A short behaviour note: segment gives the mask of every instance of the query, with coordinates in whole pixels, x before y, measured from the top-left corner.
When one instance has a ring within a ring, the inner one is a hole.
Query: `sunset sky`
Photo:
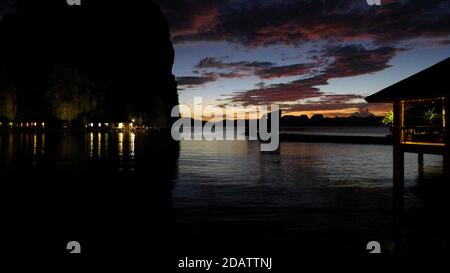
[[[382,0],[382,6],[370,6],[363,0],[177,0],[173,1],[157,0],[169,21],[176,52],[174,71],[178,81],[181,103],[192,105],[194,96],[202,96],[205,103],[219,106],[229,103],[241,105],[264,105],[275,103],[284,108],[284,113],[305,114],[323,113],[328,116],[343,116],[369,108],[375,114],[382,114],[390,109],[391,105],[367,105],[363,98],[450,56],[450,1],[422,0]]]
[[[366,0],[157,0],[169,22],[176,55],[173,71],[177,78],[181,103],[192,105],[196,96],[202,97],[204,103],[219,106],[236,103],[241,106],[279,104],[285,113],[310,115],[320,113],[330,116],[343,116],[368,109],[373,113],[380,115],[390,110],[391,105],[367,105],[363,98],[450,56],[450,0],[382,0],[382,6],[369,6]],[[13,0],[1,0],[0,5],[0,19],[9,12],[13,12]]]

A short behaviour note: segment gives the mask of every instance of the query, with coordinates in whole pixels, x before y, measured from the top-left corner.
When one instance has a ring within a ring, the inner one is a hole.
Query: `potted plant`
[[[428,125],[428,127],[425,127],[421,136],[423,142],[434,142],[439,138],[440,132],[438,128],[438,124],[436,122],[441,116],[441,115],[437,113],[435,107],[432,107],[431,109],[424,111],[422,117]]]
[[[423,113],[423,118],[431,125],[433,125],[435,120],[439,118],[441,116],[437,113],[436,112],[434,107],[428,110]]]
[[[386,116],[385,116],[381,122],[382,122],[382,124],[388,127],[392,135],[393,131],[394,118],[394,114],[393,111],[389,111],[391,112],[388,112]]]

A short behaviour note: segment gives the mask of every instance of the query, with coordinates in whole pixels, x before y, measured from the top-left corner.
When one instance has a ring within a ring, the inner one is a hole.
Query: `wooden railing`
[[[402,142],[411,142],[432,143],[445,143],[445,128],[441,127],[433,126],[417,126],[413,127],[402,127]]]

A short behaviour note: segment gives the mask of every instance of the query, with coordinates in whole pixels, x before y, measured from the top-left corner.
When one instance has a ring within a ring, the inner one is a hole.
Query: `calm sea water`
[[[282,128],[281,132],[293,134],[319,135],[324,135],[347,136],[368,136],[383,137],[390,134],[390,130],[386,127],[380,126],[347,126],[311,126],[309,127],[290,127]]]
[[[253,249],[281,247],[294,247],[299,251],[318,252],[338,250],[352,252],[365,252],[365,244],[371,240],[379,240],[392,252],[400,251],[413,252],[431,248],[448,252],[448,226],[441,216],[449,211],[442,190],[449,186],[440,180],[442,158],[426,154],[424,176],[418,174],[417,155],[407,153],[405,161],[405,222],[399,228],[392,214],[392,147],[385,145],[365,145],[281,142],[279,153],[260,153],[258,142],[240,141],[183,141],[174,145],[148,133],[62,133],[46,134],[26,133],[2,134],[0,138],[0,169],[4,193],[9,191],[30,206],[36,206],[49,213],[44,219],[57,219],[66,217],[65,221],[71,221],[66,214],[75,215],[81,223],[68,233],[77,235],[76,228],[83,230],[82,236],[94,241],[98,233],[89,231],[106,216],[127,218],[128,229],[135,225],[145,226],[147,221],[165,221],[171,242],[181,251],[192,249],[217,249],[225,245],[240,249]],[[164,220],[155,220],[150,212],[153,202],[164,203]],[[77,198],[79,205],[69,205],[66,199]],[[63,215],[53,208],[68,205]],[[396,232],[400,228],[400,239]],[[38,207],[41,201],[45,207]],[[61,232],[59,237],[65,238]]]
[[[181,145],[177,183],[172,195],[174,207],[179,211],[177,228],[183,238],[187,238],[194,244],[206,237],[219,238],[236,243],[235,234],[245,234],[244,238],[262,238],[266,242],[274,241],[276,245],[309,253],[331,253],[333,248],[361,253],[365,248],[365,243],[371,240],[377,240],[393,248],[396,240],[407,240],[403,238],[396,238],[396,228],[392,213],[393,206],[392,181],[392,147],[385,145],[365,145],[281,142],[279,153],[259,153],[259,143],[244,141],[219,141],[205,142],[183,141]],[[443,185],[436,186],[441,170],[442,158],[426,154],[424,177],[418,175],[417,155],[406,154],[405,165],[405,212],[414,223],[403,231],[413,243],[408,246],[408,251],[422,249],[433,237],[448,241],[448,235],[442,223],[437,229],[423,227],[421,221],[444,221],[440,214],[448,209],[447,205],[433,203],[433,196]],[[192,226],[202,231],[189,233]]]

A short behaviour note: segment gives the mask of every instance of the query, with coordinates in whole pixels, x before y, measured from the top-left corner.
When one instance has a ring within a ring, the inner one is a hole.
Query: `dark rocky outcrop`
[[[83,1],[81,6],[69,6],[65,0],[17,0],[17,12],[3,18],[0,22],[0,115],[15,120],[38,120],[56,119],[67,121],[79,121],[97,119],[126,119],[135,118],[152,126],[166,128],[170,125],[170,111],[178,102],[176,83],[171,71],[174,59],[174,51],[170,40],[169,27],[158,6],[150,1],[113,1],[105,0]]]

